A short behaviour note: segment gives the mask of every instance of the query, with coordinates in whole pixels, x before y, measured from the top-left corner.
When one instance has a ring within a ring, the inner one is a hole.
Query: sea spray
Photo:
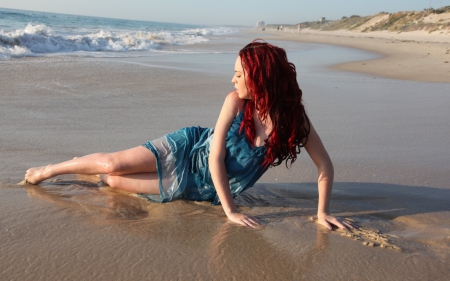
[[[64,55],[76,52],[78,55],[95,53],[98,57],[107,53],[144,52],[159,50],[164,46],[189,45],[208,41],[207,36],[211,36],[231,33],[236,30],[228,27],[202,26],[176,24],[101,18],[25,11],[4,9],[0,9],[0,37],[0,58],[5,58],[29,56],[39,56],[47,54],[60,54]]]

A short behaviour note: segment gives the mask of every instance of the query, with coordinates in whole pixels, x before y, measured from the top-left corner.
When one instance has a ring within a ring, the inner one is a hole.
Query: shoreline
[[[446,104],[450,103],[447,84],[409,83],[400,80],[368,79],[362,75],[336,75],[337,71],[323,71],[322,50],[334,48],[311,48],[307,63],[322,63],[306,71],[302,86],[308,111],[333,161],[335,172],[331,213],[352,219],[366,230],[366,234],[379,240],[387,238],[402,250],[372,245],[358,232],[354,238],[336,231],[330,232],[309,219],[317,211],[317,168],[303,151],[291,170],[282,166],[268,170],[255,186],[236,198],[236,202],[242,211],[259,217],[265,225],[259,229],[249,229],[229,223],[221,207],[192,201],[176,200],[167,204],[154,203],[98,185],[98,177],[78,175],[61,176],[34,186],[17,186],[26,169],[100,151],[117,151],[136,146],[186,126],[213,127],[224,98],[232,86],[230,81],[237,52],[251,37],[243,32],[225,44],[220,40],[190,47],[191,53],[162,52],[155,56],[120,58],[81,58],[47,57],[0,61],[0,71],[2,124],[0,131],[2,138],[0,182],[0,198],[2,254],[0,269],[5,279],[35,280],[44,277],[54,280],[68,279],[125,280],[150,276],[156,280],[203,279],[212,280],[220,275],[224,279],[260,280],[262,272],[267,280],[322,280],[326,276],[334,276],[336,280],[413,280],[418,276],[426,280],[439,280],[449,275],[450,217],[447,162],[450,157],[447,147],[450,132],[445,130],[450,118]],[[301,61],[303,53],[291,52],[292,61]]]
[[[399,34],[388,32],[376,32],[366,33],[347,31],[318,31],[307,29],[303,29],[300,34],[290,30],[283,32],[278,32],[274,30],[267,30],[263,32],[270,35],[272,39],[297,42],[328,44],[360,49],[380,54],[383,57],[371,60],[349,62],[331,66],[334,69],[364,73],[388,78],[424,82],[450,83],[450,36],[431,35],[421,32],[414,32]],[[244,33],[251,34],[257,33],[261,35],[261,31],[247,30]]]

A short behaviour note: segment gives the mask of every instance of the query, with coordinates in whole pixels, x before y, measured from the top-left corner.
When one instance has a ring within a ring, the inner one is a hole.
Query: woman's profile
[[[188,200],[211,201],[215,204],[221,204],[226,215],[231,221],[252,227],[258,226],[259,222],[257,218],[238,211],[233,198],[254,185],[269,167],[284,164],[288,166],[295,162],[300,151],[305,149],[317,167],[318,173],[318,222],[329,229],[334,225],[340,228],[351,228],[349,224],[330,215],[329,208],[334,173],[332,163],[324,146],[308,117],[302,102],[302,93],[297,82],[297,73],[294,65],[288,61],[285,50],[265,42],[255,40],[240,51],[235,63],[234,75],[232,79],[235,89],[227,95],[214,128],[188,127],[166,135],[160,138],[130,149],[112,153],[95,153],[60,163],[41,167],[31,168],[26,172],[25,181],[32,184],[37,184],[47,179],[63,174],[78,174],[99,175],[100,179],[111,187],[134,193],[153,201],[166,202],[182,198]]]

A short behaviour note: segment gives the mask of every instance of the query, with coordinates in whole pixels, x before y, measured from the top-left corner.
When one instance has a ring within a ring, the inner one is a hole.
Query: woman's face
[[[241,58],[238,56],[235,63],[235,73],[231,81],[234,85],[238,94],[239,98],[244,99],[250,99],[250,95],[249,95],[245,79],[244,70],[241,63]]]

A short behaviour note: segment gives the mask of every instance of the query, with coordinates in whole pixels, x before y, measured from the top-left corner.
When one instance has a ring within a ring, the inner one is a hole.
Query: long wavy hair
[[[302,102],[302,92],[297,82],[295,65],[288,61],[285,50],[257,39],[245,46],[239,53],[244,70],[245,79],[250,98],[244,111],[244,118],[240,126],[240,131],[244,130],[247,139],[253,146],[256,133],[253,118],[254,109],[258,111],[258,118],[263,122],[269,119],[272,125],[272,131],[266,140],[264,145],[267,149],[263,167],[280,165],[285,159],[287,167],[290,159],[290,166],[296,160],[301,148],[306,144],[310,130],[310,122]]]

